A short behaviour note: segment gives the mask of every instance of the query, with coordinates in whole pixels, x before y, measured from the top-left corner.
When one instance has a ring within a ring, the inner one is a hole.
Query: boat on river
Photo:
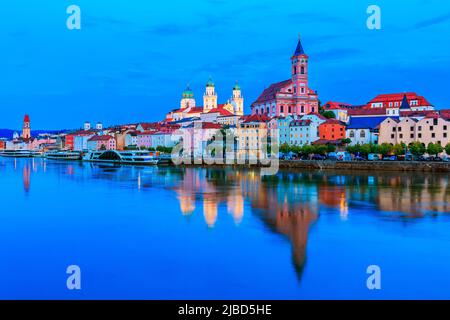
[[[158,159],[147,151],[136,150],[124,151],[108,150],[103,151],[92,151],[88,152],[84,155],[82,159],[83,161],[105,163],[125,164],[140,165],[158,165]]]
[[[45,158],[51,160],[75,161],[80,160],[81,160],[83,155],[79,152],[73,151],[57,151],[55,152],[49,152],[45,154]]]
[[[34,152],[33,152],[29,150],[4,150],[0,151],[0,156],[2,157],[21,158],[30,158],[34,156]]]

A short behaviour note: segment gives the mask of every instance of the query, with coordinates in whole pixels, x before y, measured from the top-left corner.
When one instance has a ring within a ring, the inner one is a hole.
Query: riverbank
[[[413,161],[409,162],[401,161],[391,161],[355,162],[357,161],[349,162],[319,161],[303,161],[280,161],[280,168],[287,169],[293,168],[297,169],[320,170],[332,170],[379,171],[402,172],[431,172],[450,173],[450,163],[438,162],[417,162]]]
[[[279,160],[279,169],[319,170],[327,170],[360,171],[371,172],[375,171],[386,172],[414,172],[437,173],[450,173],[450,163],[444,162],[418,162],[412,161],[408,162],[402,161],[369,161],[359,162],[355,161],[351,162],[321,161],[297,160],[288,160],[290,161]],[[200,164],[184,164],[181,166],[190,167],[195,167],[199,166],[204,167],[221,167],[248,168],[261,167],[261,165],[238,164],[228,165],[222,165],[216,164],[212,165]]]

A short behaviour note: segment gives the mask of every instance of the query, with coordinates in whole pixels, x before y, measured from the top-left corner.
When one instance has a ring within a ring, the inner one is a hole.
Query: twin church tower
[[[203,98],[203,106],[197,106],[193,91],[190,89],[189,84],[183,93],[180,103],[180,108],[169,112],[166,117],[166,121],[178,121],[187,118],[198,117],[202,114],[213,113],[218,113],[221,115],[230,115],[243,116],[244,112],[244,99],[242,95],[241,88],[237,82],[233,87],[231,99],[223,104],[218,104],[218,97],[215,89],[215,85],[211,78],[210,78],[206,84],[206,89]]]

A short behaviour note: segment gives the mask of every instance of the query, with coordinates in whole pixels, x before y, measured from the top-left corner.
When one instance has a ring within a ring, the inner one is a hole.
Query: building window
[[[422,126],[419,126],[418,129],[418,131],[422,131]]]
[[[352,138],[354,138],[355,134],[353,130],[351,131],[350,132],[349,137]]]
[[[410,128],[410,131],[414,131],[414,127],[412,125]]]
[[[302,75],[305,74],[305,70],[304,66],[301,66],[301,73]]]
[[[304,106],[302,104],[301,109],[301,113],[304,113]]]
[[[432,138],[435,138],[435,133],[433,133],[431,134]]]
[[[395,137],[395,135],[393,134],[391,134],[391,139],[394,139]]]
[[[421,137],[422,139],[422,134],[420,132],[418,135],[419,140]]]
[[[433,131],[434,129],[434,127],[432,126],[430,126],[430,131]]]
[[[292,113],[292,108],[290,105],[288,108],[288,112],[291,113]]]
[[[297,73],[297,68],[295,65],[293,68],[293,74],[296,75]]]
[[[446,138],[447,138],[447,133],[443,133],[443,137]]]
[[[365,132],[363,129],[360,133],[360,138],[365,138],[366,136]]]

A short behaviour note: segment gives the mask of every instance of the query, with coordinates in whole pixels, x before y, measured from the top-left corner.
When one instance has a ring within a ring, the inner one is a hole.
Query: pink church
[[[300,116],[312,113],[317,113],[319,108],[317,91],[310,89],[308,83],[308,67],[309,59],[308,55],[304,52],[300,39],[299,40],[295,52],[291,59],[292,68],[291,71],[292,75],[290,79],[270,85],[251,106],[252,114],[264,114],[270,117],[279,116],[286,116],[291,115],[296,116]]]

